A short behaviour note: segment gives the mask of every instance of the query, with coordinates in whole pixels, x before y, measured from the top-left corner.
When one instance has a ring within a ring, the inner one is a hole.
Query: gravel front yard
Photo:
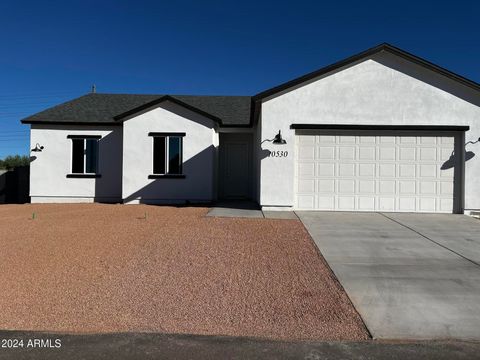
[[[37,330],[63,332],[121,332],[134,331],[251,336],[281,339],[350,340],[366,339],[368,335],[359,316],[318,252],[300,220],[234,219],[205,217],[207,208],[182,208],[139,205],[63,204],[0,205],[0,329]]]

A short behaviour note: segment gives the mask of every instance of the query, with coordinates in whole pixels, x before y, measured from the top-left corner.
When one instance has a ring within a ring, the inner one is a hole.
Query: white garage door
[[[360,136],[358,132],[347,135],[330,134],[326,135],[296,135],[295,204],[297,209],[312,210],[369,211],[430,212],[442,212],[451,213],[454,209],[454,169],[453,164],[454,136],[392,136],[376,133]]]

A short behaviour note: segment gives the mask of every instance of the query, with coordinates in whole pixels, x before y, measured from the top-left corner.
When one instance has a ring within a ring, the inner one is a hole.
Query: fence
[[[0,170],[0,204],[11,203],[17,203],[17,204],[30,202],[29,191],[29,166],[21,166],[23,167],[18,167],[12,170]]]

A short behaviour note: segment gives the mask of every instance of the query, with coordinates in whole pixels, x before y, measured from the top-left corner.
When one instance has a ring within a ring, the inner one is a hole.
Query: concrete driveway
[[[449,338],[466,339],[480,339],[480,221],[463,215],[383,213],[297,212],[300,218],[346,291],[374,338],[433,339]]]

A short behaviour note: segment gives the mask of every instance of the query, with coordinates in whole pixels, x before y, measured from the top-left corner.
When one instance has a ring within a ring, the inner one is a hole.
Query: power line
[[[30,112],[12,112],[10,113],[0,113],[0,117],[5,116],[14,116],[18,115],[19,116],[33,114]]]
[[[5,93],[0,93],[0,97],[10,98],[21,97],[46,97],[59,96],[75,94],[81,94],[81,93],[85,94],[88,92],[73,90],[71,91],[65,91],[59,92],[61,91],[53,92],[44,91],[32,92],[19,92],[15,93],[11,92]]]
[[[10,97],[0,96],[0,101],[31,101],[29,100],[36,101],[42,101],[54,99],[59,98],[64,98],[71,97],[77,95],[78,97],[78,94],[72,94],[68,95],[61,95],[41,96],[24,96]]]
[[[0,142],[9,143],[22,143],[28,139],[0,139]]]
[[[6,102],[2,103],[0,100],[0,108],[7,108],[18,107],[23,106],[21,107],[34,106],[35,106],[56,105],[58,105],[57,104],[66,102],[69,100],[61,99],[63,100],[59,99],[55,101],[55,100],[40,102],[28,102],[16,103]]]

